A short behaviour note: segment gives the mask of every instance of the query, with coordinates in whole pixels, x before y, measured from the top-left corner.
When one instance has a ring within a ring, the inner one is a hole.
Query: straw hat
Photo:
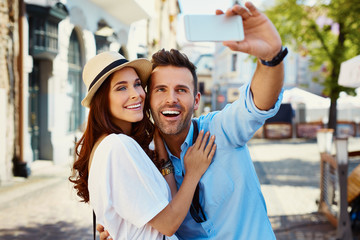
[[[134,68],[139,77],[142,82],[144,88],[152,70],[152,66],[151,62],[146,59],[138,59],[131,61],[126,60],[120,53],[114,52],[109,51],[107,52],[103,52],[97,55],[88,61],[84,67],[83,72],[83,80],[88,90],[88,91],[85,97],[82,101],[81,104],[86,107],[90,107],[91,100],[94,95],[104,81],[112,73],[125,67],[130,67]]]

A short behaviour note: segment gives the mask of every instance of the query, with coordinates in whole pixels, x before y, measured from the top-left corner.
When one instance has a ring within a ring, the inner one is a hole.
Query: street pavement
[[[17,239],[22,240],[67,240],[92,239],[92,211],[88,205],[80,202],[67,179],[70,173],[70,168],[66,166],[54,166],[51,162],[45,161],[35,161],[32,176],[28,179],[15,178],[13,183],[0,187],[0,239],[9,240]]]
[[[249,148],[261,185],[271,223],[278,240],[293,240],[302,239],[307,240],[334,239],[336,231],[321,214],[317,213],[316,201],[319,197],[320,157],[315,140],[298,139],[280,140],[252,139],[248,144]],[[42,240],[65,239],[92,239],[92,211],[88,205],[80,202],[67,178],[70,173],[70,166],[54,166],[50,161],[35,161],[32,165],[32,174],[28,179],[14,178],[10,183],[3,183],[0,187],[0,239]],[[350,139],[349,151],[360,149],[360,138]],[[359,163],[355,162],[350,168]]]
[[[315,140],[296,139],[278,140],[252,139],[248,145],[261,186],[264,197],[267,204],[267,208],[271,223],[278,240],[323,240],[336,239],[336,230],[327,220],[325,216],[317,212],[318,208],[316,203],[320,196],[320,156],[317,144]],[[349,138],[348,147],[349,151],[360,150],[360,138]],[[360,163],[360,158],[349,162],[349,173]],[[358,231],[354,239],[360,239]],[[333,154],[336,148],[333,145]]]

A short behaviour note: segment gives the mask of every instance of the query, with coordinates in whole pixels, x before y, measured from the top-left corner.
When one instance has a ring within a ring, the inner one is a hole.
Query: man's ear
[[[202,93],[198,92],[195,97],[194,106],[194,110],[198,110],[200,102],[201,94]]]

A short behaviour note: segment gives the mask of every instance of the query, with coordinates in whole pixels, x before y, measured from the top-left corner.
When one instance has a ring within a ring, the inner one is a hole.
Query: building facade
[[[1,125],[0,130],[0,182],[3,182],[9,179],[12,175],[12,161],[21,157],[20,146],[19,132],[20,130],[20,116],[18,111],[20,103],[20,73],[21,65],[19,65],[19,53],[20,49],[19,34],[19,20],[20,12],[19,1],[0,0],[0,85],[0,121]]]
[[[0,184],[9,180],[13,175],[26,177],[30,174],[31,164],[37,160],[47,160],[52,161],[56,164],[70,164],[73,160],[75,142],[79,139],[86,124],[87,110],[81,106],[81,102],[87,91],[82,81],[82,68],[87,61],[98,53],[109,50],[120,52],[130,60],[139,57],[146,57],[156,49],[161,47],[161,42],[166,42],[166,46],[176,47],[175,34],[173,28],[175,16],[178,12],[177,1],[165,0],[127,0],[115,1],[93,0],[71,0],[66,1],[44,0],[7,1],[1,0],[0,5],[1,23],[2,27],[0,31],[0,66],[2,74],[0,78],[0,121],[5,124],[5,128],[0,128],[0,169]],[[145,39],[132,27],[143,20],[147,21]],[[148,46],[149,39],[155,39],[156,44]],[[143,56],[142,47],[147,54]]]

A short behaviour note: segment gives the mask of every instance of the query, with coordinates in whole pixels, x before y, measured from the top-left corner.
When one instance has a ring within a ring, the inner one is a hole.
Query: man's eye
[[[186,92],[186,89],[178,89],[178,92]]]
[[[163,88],[159,88],[155,90],[157,91],[155,92],[162,92],[166,90]]]

